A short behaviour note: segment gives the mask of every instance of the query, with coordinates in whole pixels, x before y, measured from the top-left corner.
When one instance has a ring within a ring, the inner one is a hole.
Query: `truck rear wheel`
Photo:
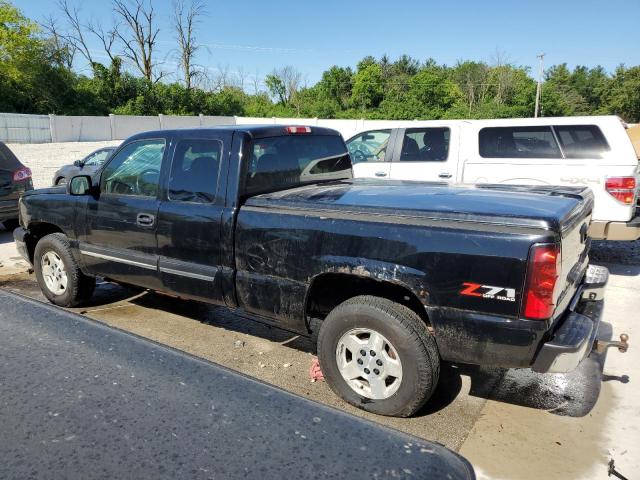
[[[96,282],[95,278],[84,275],[81,271],[75,259],[72,254],[68,238],[63,233],[55,233],[43,237],[36,245],[33,262],[37,280],[41,290],[47,299],[58,306],[67,307],[74,307],[80,305],[91,297],[94,291]]]
[[[390,416],[407,417],[419,410],[428,400],[437,386],[440,366],[440,360],[435,340],[420,317],[411,309],[386,299],[372,296],[358,296],[344,302],[331,311],[322,324],[318,340],[318,354],[324,377],[332,390],[350,404],[373,413]]]

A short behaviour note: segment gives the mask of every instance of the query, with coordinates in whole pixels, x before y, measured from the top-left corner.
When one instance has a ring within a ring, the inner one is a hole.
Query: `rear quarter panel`
[[[428,226],[403,223],[388,217],[362,217],[358,220],[341,214],[294,213],[285,209],[245,206],[238,213],[235,243],[237,275],[236,280],[238,302],[247,310],[273,319],[294,330],[305,330],[305,295],[314,278],[324,273],[342,273],[405,286],[424,304],[431,307],[480,312],[515,319],[519,311],[529,245],[536,241],[549,241],[550,237],[535,231],[516,231],[510,227],[441,224]],[[508,301],[461,294],[466,282],[512,289],[515,297]]]

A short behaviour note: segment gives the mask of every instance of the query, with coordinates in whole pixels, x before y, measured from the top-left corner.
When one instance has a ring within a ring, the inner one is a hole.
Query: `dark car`
[[[593,195],[588,188],[498,185],[479,186],[353,179],[350,157],[339,132],[317,127],[233,126],[216,128],[152,131],[126,140],[96,174],[72,177],[66,190],[57,187],[25,193],[20,204],[21,227],[13,233],[19,252],[32,263],[43,294],[57,306],[72,307],[91,298],[97,277],[236,309],[253,318],[316,339],[322,372],[330,387],[352,405],[378,414],[408,416],[417,411],[437,388],[441,360],[490,366],[531,368],[540,372],[569,372],[592,351],[601,315],[603,292],[608,276],[607,268],[589,266],[587,231],[593,207]]]
[[[90,175],[99,169],[110,156],[117,147],[105,147],[94,151],[80,160],[75,161],[72,165],[65,165],[55,172],[52,183],[54,185],[65,185],[69,179],[76,175],[86,174]]]
[[[31,170],[23,165],[9,148],[4,143],[0,142],[0,221],[7,230],[12,230],[18,226],[18,201],[21,194],[25,191],[33,189]]]

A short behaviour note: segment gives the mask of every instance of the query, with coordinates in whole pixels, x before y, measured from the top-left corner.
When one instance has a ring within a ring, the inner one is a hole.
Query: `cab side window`
[[[445,127],[433,127],[429,128],[418,128],[406,129],[405,132],[401,154],[400,161],[409,161],[432,162],[446,161],[448,157],[449,144],[450,138],[450,129]]]
[[[131,142],[118,151],[105,168],[102,175],[101,191],[108,194],[149,197],[157,197],[160,174],[165,147],[165,139],[151,139]]]
[[[214,201],[217,190],[220,161],[222,154],[222,142],[218,140],[202,139],[187,139],[178,142],[172,162],[168,194],[169,200],[173,201],[203,203],[209,203]]]
[[[391,134],[391,129],[372,131],[365,132],[354,137],[347,141],[347,147],[353,164],[364,162],[384,162],[389,141]]]

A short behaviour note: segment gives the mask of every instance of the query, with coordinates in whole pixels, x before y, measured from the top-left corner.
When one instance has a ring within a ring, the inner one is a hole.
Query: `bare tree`
[[[118,28],[118,24],[114,25],[111,29],[105,30],[100,22],[90,22],[86,27],[88,31],[89,31],[98,38],[102,45],[105,52],[109,58],[112,64],[117,55],[114,51],[116,44],[117,36],[116,31]]]
[[[122,44],[123,50],[122,55],[133,63],[148,81],[157,82],[165,75],[161,72],[154,76],[154,70],[157,65],[153,61],[153,55],[159,30],[155,23],[156,15],[151,0],[147,3],[143,0],[113,0],[114,13],[123,21],[123,28],[116,28],[115,34]]]
[[[254,95],[258,95],[260,92],[261,81],[260,77],[260,73],[258,69],[256,69],[255,73],[252,77],[252,81],[254,93]]]
[[[58,6],[63,14],[68,25],[68,32],[65,36],[66,41],[73,46],[74,51],[79,52],[87,61],[92,66],[94,62],[93,57],[87,43],[85,35],[85,29],[80,19],[78,8],[69,4],[68,0],[58,0]]]
[[[226,87],[230,85],[230,68],[229,64],[222,65],[218,64],[216,68],[217,72],[212,80],[212,90],[217,91],[221,91]]]
[[[40,25],[49,36],[49,40],[55,52],[55,60],[59,65],[70,69],[72,68],[76,50],[75,46],[68,40],[67,35],[62,32],[59,28],[55,18],[51,15],[43,20]]]
[[[197,42],[195,34],[195,29],[201,17],[205,15],[205,4],[200,0],[193,0],[187,5],[185,0],[174,0],[173,7],[173,27],[179,47],[179,60],[183,73],[185,84],[187,90],[191,88],[193,79],[202,73],[194,67],[194,59],[200,46]]]
[[[234,83],[240,90],[244,91],[247,75],[244,69],[244,67],[240,66],[236,68],[236,70],[235,75],[236,79]]]
[[[290,103],[293,98],[301,88],[303,77],[301,73],[291,66],[286,66],[279,69],[274,69],[272,73],[266,77],[265,82],[272,95],[278,99],[281,104],[285,105]]]

